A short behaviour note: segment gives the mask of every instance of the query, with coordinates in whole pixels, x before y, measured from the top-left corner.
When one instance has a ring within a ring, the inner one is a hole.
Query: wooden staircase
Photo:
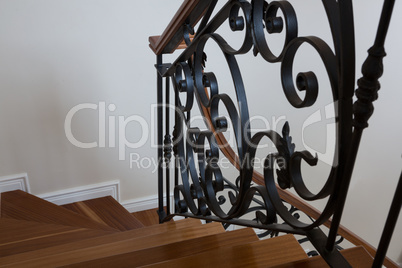
[[[151,224],[152,220],[148,216],[150,212],[144,212],[142,218],[144,223],[139,220],[139,213],[131,214],[110,196],[66,205],[58,206],[21,191],[1,193],[0,206],[1,213],[0,224],[0,267],[160,267],[326,267],[325,262],[319,257],[308,258],[306,254],[292,234],[264,240],[259,240],[252,229],[247,228],[226,232],[220,223],[201,224],[199,220],[187,219],[160,224]],[[372,261],[371,257],[361,246],[342,252],[354,267],[369,267]]]

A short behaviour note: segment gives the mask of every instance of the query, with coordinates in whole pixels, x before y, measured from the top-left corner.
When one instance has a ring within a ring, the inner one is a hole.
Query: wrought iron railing
[[[394,0],[385,0],[374,44],[369,50],[369,55],[362,68],[363,77],[357,81],[359,89],[355,90],[355,53],[352,0],[322,0],[330,28],[333,42],[331,46],[318,36],[298,36],[298,22],[294,8],[288,1],[267,2],[263,0],[243,1],[229,1],[212,17],[217,0],[186,1],[161,37],[150,37],[151,47],[157,55],[158,146],[159,215],[161,223],[177,215],[246,226],[269,230],[273,234],[280,232],[299,234],[307,237],[321,256],[333,267],[351,267],[337,249],[337,234],[348,233],[339,226],[362,133],[373,111],[373,102],[378,98],[379,82],[383,69],[384,43],[391,16]],[[284,124],[281,134],[271,129],[251,135],[249,111],[245,88],[236,56],[251,52],[257,57],[262,57],[267,63],[280,64],[280,78],[285,96],[292,106],[299,109],[311,106],[315,103],[318,95],[318,84],[316,75],[312,72],[301,72],[294,76],[293,69],[295,55],[302,44],[310,45],[319,54],[329,79],[336,116],[336,141],[332,169],[322,189],[315,195],[305,185],[301,168],[302,163],[314,166],[318,159],[308,151],[297,151],[291,139],[289,123]],[[217,78],[214,73],[205,71],[206,55],[204,48],[208,42],[215,42],[224,54],[235,90],[236,100],[232,99],[218,87]],[[401,206],[402,189],[400,181],[373,267],[378,267],[382,264]],[[253,162],[262,139],[268,139],[278,150],[265,158],[263,175],[255,171]],[[223,37],[216,32],[226,20],[232,31],[244,31],[244,41],[238,50],[231,47]],[[239,170],[235,182],[224,177],[218,163],[220,151]],[[272,52],[264,35],[285,33],[285,41],[281,52],[276,55]],[[186,48],[171,65],[163,62],[162,55],[173,52],[183,40]],[[205,119],[206,131],[191,124],[192,114],[197,105]],[[236,143],[235,150],[228,146],[224,134],[231,124]],[[326,198],[327,202],[322,212],[313,209],[307,202]],[[308,215],[311,221],[304,221],[295,216],[295,207]],[[170,207],[169,198],[172,189],[174,193],[174,208]],[[319,227],[324,225],[330,228],[327,236]],[[287,188],[294,188],[298,197],[288,192]],[[243,217],[251,212],[256,214],[250,219]],[[226,109],[226,116],[219,112],[219,107]],[[174,127],[170,125],[170,117],[174,117]],[[305,93],[303,99],[298,95],[299,90]],[[164,190],[166,197],[166,209],[164,209]],[[196,32],[193,27],[200,21]],[[171,180],[175,185],[170,190]],[[170,93],[174,93],[172,103]],[[230,206],[226,211],[222,206]],[[354,95],[357,100],[353,103]]]

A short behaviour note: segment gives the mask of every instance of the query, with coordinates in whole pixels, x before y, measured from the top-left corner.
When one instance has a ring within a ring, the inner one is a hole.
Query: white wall
[[[138,149],[126,149],[126,160],[119,160],[118,137],[114,148],[107,142],[110,134],[106,133],[105,148],[99,148],[98,114],[101,102],[115,105],[116,111],[105,110],[106,119],[136,115],[144,119],[153,131],[151,108],[156,99],[156,83],[154,66],[155,57],[148,47],[147,36],[160,34],[180,5],[182,1],[74,0],[0,0],[0,169],[0,176],[24,172],[28,172],[32,194],[42,194],[59,190],[112,180],[121,180],[121,201],[152,195],[156,193],[156,173],[152,173],[154,165],[148,168],[138,168],[136,164],[130,167],[129,154],[134,153],[141,157],[143,166],[149,164],[148,160],[156,159],[156,150],[149,139]],[[386,47],[389,56],[384,60],[385,68],[379,100],[375,104],[375,114],[370,120],[370,127],[364,134],[344,215],[343,224],[376,246],[401,168],[401,111],[400,69],[402,40],[398,28],[402,23],[402,4],[397,1]],[[271,66],[259,58],[255,59],[250,55],[238,58],[243,67],[243,75],[247,89],[251,115],[265,116],[272,124],[272,114],[277,117],[285,115],[291,123],[291,132],[296,137],[301,131],[301,123],[315,111],[330,103],[330,95],[325,89],[325,78],[322,85],[321,96],[314,108],[294,114],[279,87],[279,81],[266,80],[267,75],[277,73],[277,65]],[[355,1],[357,65],[361,65],[366,56],[366,50],[371,46],[381,7],[381,1]],[[300,35],[315,34],[331,42],[321,3],[310,1],[292,1],[299,13]],[[66,116],[73,107],[85,103],[97,105],[97,110],[86,109],[77,112],[72,121],[72,132],[77,139],[83,142],[98,142],[98,148],[81,149],[71,144],[65,134],[64,125]],[[402,224],[400,220],[389,255],[395,260],[402,261],[401,248]],[[142,137],[141,124],[133,122],[127,126],[126,137],[133,142],[138,142]],[[209,55],[209,64],[213,65],[215,56],[222,58],[221,53],[213,51]],[[226,65],[218,62],[216,70],[225,72]],[[319,62],[311,68],[316,68],[319,75],[323,73]],[[297,67],[303,68],[306,63],[302,57]],[[310,133],[306,140],[319,138]],[[301,141],[295,138],[295,142],[299,149]],[[256,65],[252,68],[247,67],[250,62]],[[323,175],[327,171],[323,165]]]
[[[155,174],[149,169],[130,168],[128,154],[134,152],[142,157],[155,158],[156,150],[152,148],[149,140],[142,148],[127,150],[125,160],[119,160],[119,148],[110,148],[106,140],[106,148],[80,149],[69,142],[66,137],[64,127],[65,118],[70,109],[79,104],[90,103],[98,105],[103,102],[117,106],[114,112],[106,111],[106,118],[112,115],[118,123],[118,116],[128,117],[136,114],[151,124],[151,105],[156,102],[155,56],[148,47],[148,36],[161,33],[180,3],[162,1],[125,1],[103,1],[99,0],[81,1],[12,1],[0,1],[0,73],[1,93],[0,169],[0,175],[27,172],[30,178],[32,193],[39,194],[89,184],[117,179],[122,181],[121,193],[122,200],[154,194],[156,187]],[[72,120],[72,131],[77,140],[84,142],[99,142],[98,133],[98,110],[85,109],[76,113]],[[127,139],[133,142],[140,141],[142,132],[139,123],[133,122],[127,126]],[[119,139],[116,133],[116,147]]]

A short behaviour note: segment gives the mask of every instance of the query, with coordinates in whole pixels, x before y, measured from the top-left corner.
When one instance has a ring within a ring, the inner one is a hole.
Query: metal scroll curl
[[[259,52],[265,60],[272,63],[281,61],[286,47],[292,40],[298,36],[298,30],[297,19],[295,11],[290,3],[285,1],[273,1],[269,4],[263,0],[253,0],[252,15],[253,21],[252,26],[255,49],[254,52],[255,56]],[[279,33],[283,31],[284,23],[285,25],[285,39],[283,48],[281,52],[278,56],[274,55],[266,41],[265,36],[264,29],[270,34]],[[283,18],[277,16],[278,10],[281,10],[283,14]]]
[[[186,93],[186,101],[184,106],[182,105],[181,104],[179,108],[184,111],[189,111],[192,109],[193,103],[194,94],[193,93],[194,86],[190,67],[187,63],[181,63],[176,66],[176,69],[174,79],[174,84],[177,91],[180,92]]]
[[[189,208],[194,214],[204,214],[208,212],[203,209],[203,204],[207,203],[209,208],[217,215],[222,218],[232,218],[236,209],[231,209],[227,215],[220,207],[222,201],[216,198],[216,193],[223,190],[223,178],[220,169],[214,161],[218,156],[217,143],[212,131],[201,131],[197,128],[192,128],[186,120],[181,120],[179,130],[184,136],[186,146],[182,141],[178,143],[178,152],[180,160],[180,168],[183,184],[176,188],[175,196],[179,199],[179,193],[183,195],[183,200],[176,201],[176,205],[185,209]],[[206,73],[203,72],[202,51],[204,45],[209,38],[216,41],[221,47],[225,46],[222,38],[217,35],[207,35],[202,37],[197,50],[194,56],[194,78],[197,99],[200,104],[210,109],[214,132],[223,132],[227,130],[228,123],[226,117],[220,115],[218,107],[221,102],[227,110],[234,129],[237,144],[238,154],[242,160],[243,156],[243,149],[246,143],[246,138],[243,134],[245,129],[247,129],[248,115],[247,103],[245,97],[244,86],[240,75],[240,71],[234,56],[224,51],[234,82],[235,87],[238,97],[238,105],[243,112],[239,114],[236,106],[230,97],[226,94],[219,94],[216,78],[212,72]],[[174,80],[176,84],[176,88],[183,88],[179,83],[184,84],[182,72],[186,74],[186,81],[188,77],[188,63],[181,63],[176,66],[176,72]],[[187,109],[188,105],[181,105],[179,117],[184,118],[184,113]],[[198,171],[194,158],[193,150],[197,152],[198,160]],[[208,140],[210,148],[204,152],[204,141]],[[209,88],[210,92],[209,97],[205,92],[205,88]],[[189,91],[187,91],[187,102],[191,97]],[[184,135],[184,124],[187,128],[186,136]],[[198,207],[194,201],[194,199],[198,200]],[[192,83],[188,81],[184,83],[188,85]],[[187,191],[193,192],[195,194],[188,194]],[[239,200],[233,203],[240,203]]]
[[[316,50],[325,66],[329,78],[336,114],[339,110],[338,101],[339,91],[343,90],[339,84],[339,55],[335,55],[331,48],[321,39],[315,36],[297,37],[297,19],[293,7],[287,1],[274,1],[269,4],[261,0],[253,0],[253,23],[252,27],[255,49],[267,62],[281,62],[281,79],[283,90],[290,104],[296,108],[302,108],[312,106],[317,99],[319,86],[316,76],[312,71],[302,72],[297,75],[294,84],[293,71],[293,64],[297,51],[302,44],[309,44]],[[277,170],[279,187],[286,188],[294,187],[299,196],[310,201],[329,197],[325,209],[316,221],[311,224],[304,223],[293,217],[283,204],[276,187],[272,165],[264,165],[269,167],[264,169],[264,181],[268,191],[270,199],[281,218],[292,227],[306,230],[311,229],[325,222],[333,214],[336,198],[332,194],[339,174],[338,169],[339,135],[335,143],[336,152],[333,159],[333,167],[322,189],[316,194],[311,193],[304,183],[301,171],[301,162],[304,161],[311,166],[316,164],[318,159],[306,151],[292,153],[288,156],[284,150],[285,144],[278,144],[279,154],[267,156],[266,162],[273,162],[278,157],[285,157],[288,165],[287,170]],[[278,33],[283,30],[283,22],[286,22],[284,46],[279,56],[274,56],[266,42],[263,28],[267,30],[269,34]],[[332,16],[329,20],[332,33],[336,32],[339,26]],[[339,133],[339,127],[342,123],[343,118],[337,117],[338,124],[336,126],[337,136]],[[334,40],[335,50],[339,52],[340,40]],[[304,99],[299,98],[297,91],[306,91]],[[283,18],[276,17],[278,9],[282,10]],[[258,140],[258,134],[252,138]],[[340,37],[333,35],[334,39]],[[284,132],[282,140],[286,137]],[[249,171],[247,176],[252,176]],[[333,5],[335,9],[340,7]],[[276,140],[281,139],[276,136]]]
[[[310,44],[319,54],[326,68],[329,78],[334,98],[336,99],[338,87],[338,79],[336,67],[336,58],[331,49],[322,39],[314,36],[310,36],[308,37],[299,37],[292,40],[286,48],[283,58],[281,68],[281,79],[284,92],[290,104],[296,108],[300,108],[312,106],[316,101],[318,94],[318,81],[316,76],[312,71],[299,73],[296,78],[296,87],[295,86],[293,80],[293,64],[296,53],[299,47],[304,43]],[[298,91],[305,91],[306,93],[304,100],[301,100],[296,91],[297,86]]]
[[[249,3],[245,1],[230,1],[230,7],[226,16],[232,31],[244,31],[245,37],[240,49],[233,49],[220,34],[207,32],[199,35],[192,42],[193,52],[186,62],[176,63],[173,82],[177,91],[185,93],[187,97],[184,105],[179,104],[178,117],[181,118],[177,129],[183,138],[178,144],[178,154],[180,165],[180,172],[183,183],[175,187],[175,201],[178,212],[190,211],[196,215],[208,215],[212,212],[221,219],[231,219],[240,217],[248,210],[252,199],[256,194],[262,198],[266,208],[266,214],[257,213],[258,220],[265,224],[276,222],[276,213],[288,224],[294,228],[309,230],[323,223],[333,214],[336,198],[332,194],[336,181],[339,176],[336,162],[340,156],[335,152],[333,167],[322,189],[316,195],[309,191],[304,183],[301,168],[302,160],[311,166],[315,165],[318,159],[307,151],[296,152],[289,134],[289,127],[286,122],[281,135],[273,131],[260,132],[251,137],[247,99],[241,73],[235,56],[250,51],[254,45],[254,55],[259,54],[268,62],[281,64],[281,79],[284,93],[291,105],[296,108],[308,107],[314,104],[317,98],[319,87],[316,75],[312,72],[301,72],[293,79],[293,62],[301,44],[309,44],[316,50],[323,62],[329,78],[336,112],[338,112],[337,104],[340,87],[339,58],[323,40],[314,36],[298,37],[298,27],[295,12],[291,4],[285,1],[275,1],[268,3],[262,0],[254,0]],[[235,194],[229,194],[231,208],[226,214],[221,207],[222,201],[220,194],[225,187],[222,173],[215,160],[219,158],[219,146],[226,146],[217,142],[217,134],[227,131],[228,119],[232,124],[236,143],[235,150],[239,160],[239,191]],[[279,196],[276,181],[282,189],[294,187],[299,196],[310,201],[330,197],[323,212],[314,223],[305,223],[298,220],[287,209]],[[219,91],[217,78],[212,71],[204,72],[205,46],[208,41],[214,41],[220,48],[226,60],[232,79],[237,100],[236,104],[228,95]],[[264,177],[265,186],[252,186],[254,172],[253,161],[258,145],[263,137],[268,137],[279,152],[268,155],[265,160]],[[210,123],[205,131],[191,127],[189,120],[185,119],[184,113],[192,110],[194,94],[201,111]],[[265,30],[271,35],[285,30],[285,45],[279,55],[273,55],[265,38]],[[284,159],[285,167],[277,169],[272,164],[280,158]],[[219,109],[222,103],[229,117],[222,116]],[[339,51],[340,40],[334,40],[335,51]],[[330,24],[331,30],[338,27],[331,17]],[[300,98],[296,91],[306,91],[304,99]],[[337,132],[343,118],[338,118]],[[336,152],[340,150],[337,135]],[[278,18],[279,9],[284,16]]]

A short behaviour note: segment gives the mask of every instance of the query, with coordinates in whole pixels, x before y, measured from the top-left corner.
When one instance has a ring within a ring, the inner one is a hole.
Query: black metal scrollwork
[[[349,155],[357,153],[357,147],[350,147],[353,133],[367,127],[367,121],[373,110],[372,103],[377,97],[379,86],[378,79],[382,73],[381,59],[385,54],[382,47],[373,47],[363,69],[364,77],[358,82],[357,99],[352,110],[355,59],[354,50],[353,11],[351,0],[336,1],[332,0],[322,1],[328,20],[333,40],[333,49],[323,40],[316,36],[299,36],[298,21],[294,7],[288,1],[234,0],[229,2],[207,23],[217,2],[213,0],[193,39],[189,35],[195,31],[188,23],[183,26],[183,37],[188,47],[165,74],[172,77],[176,95],[176,117],[173,138],[173,148],[181,181],[176,180],[174,191],[176,213],[183,215],[223,221],[229,224],[234,223],[268,229],[272,235],[285,231],[307,235],[310,239],[317,234],[317,228],[334,215],[333,225],[328,240],[335,239],[340,217],[343,207],[354,161]],[[251,136],[250,119],[244,84],[236,56],[253,50],[254,57],[260,55],[266,62],[280,65],[282,89],[290,105],[299,109],[315,105],[319,91],[319,84],[316,74],[309,70],[293,74],[295,57],[303,45],[311,46],[320,57],[329,79],[336,116],[336,142],[332,168],[322,188],[316,194],[310,191],[304,181],[301,167],[303,163],[315,166],[319,158],[306,151],[297,151],[290,135],[290,125],[286,122],[280,134],[272,130],[262,131]],[[302,199],[309,201],[328,198],[325,208],[315,220],[304,222],[296,216],[294,207],[288,208],[280,196],[279,190],[293,188]],[[224,55],[232,80],[236,101],[218,87],[218,77],[206,65],[206,55],[205,48],[208,42],[214,42]],[[235,185],[225,178],[219,165],[220,150],[227,145],[221,134],[228,131],[230,125],[234,134],[235,144],[234,152],[239,170]],[[253,185],[254,160],[263,138],[267,138],[277,151],[269,154],[264,160],[264,185]],[[243,41],[237,50],[215,31],[227,20],[232,31],[245,33]],[[190,115],[195,102],[206,119],[207,131],[191,125]],[[279,33],[284,35],[283,47],[276,56],[272,51],[266,37]],[[166,136],[165,158],[170,159],[171,153],[170,136]],[[255,211],[254,221],[237,221],[241,216]],[[325,251],[318,241],[315,248],[321,253]],[[278,214],[285,224],[278,224]],[[301,90],[305,93],[303,99],[298,95]],[[251,206],[258,198],[257,207]],[[180,95],[185,95],[185,101],[181,101]],[[331,251],[333,246],[326,247],[327,251]],[[226,189],[229,202],[224,194]],[[353,139],[359,140],[357,133]],[[228,210],[222,207],[229,206]]]
[[[270,3],[260,0],[255,0],[250,3],[246,1],[230,1],[226,15],[231,31],[244,31],[244,41],[239,49],[235,49],[229,45],[223,37],[216,33],[206,33],[198,35],[193,41],[194,53],[184,62],[175,63],[174,83],[177,90],[186,94],[186,103],[179,107],[183,113],[190,111],[193,105],[194,92],[198,103],[209,110],[212,127],[208,132],[192,128],[188,122],[181,122],[181,131],[186,142],[179,146],[179,154],[183,184],[176,187],[182,194],[184,200],[177,200],[176,204],[184,204],[195,214],[206,214],[208,210],[221,218],[228,219],[236,218],[246,211],[255,193],[259,194],[269,208],[266,215],[259,213],[258,217],[263,224],[276,222],[271,215],[279,214],[290,226],[307,230],[316,227],[332,215],[335,199],[330,198],[322,216],[312,224],[303,223],[294,218],[284,207],[276,189],[276,180],[283,189],[293,187],[304,200],[314,200],[324,198],[331,194],[337,175],[335,166],[323,188],[318,194],[311,193],[304,183],[300,168],[302,160],[310,165],[315,165],[318,159],[306,151],[300,152],[295,151],[295,146],[290,141],[288,123],[284,127],[282,136],[274,131],[261,132],[250,137],[249,115],[244,85],[235,55],[247,53],[254,45],[254,52],[258,52],[268,63],[281,62],[281,79],[285,95],[292,106],[301,108],[313,105],[317,98],[319,85],[315,74],[310,71],[299,73],[296,77],[296,83],[293,82],[293,62],[299,47],[304,44],[310,44],[321,57],[329,77],[335,102],[338,98],[339,84],[339,58],[323,40],[315,36],[299,37],[297,19],[294,9],[288,1],[274,1]],[[237,154],[241,167],[239,174],[239,191],[237,195],[229,194],[232,207],[227,214],[221,208],[221,201],[215,198],[223,188],[222,173],[217,165],[212,163],[210,159],[218,159],[218,148],[215,134],[227,131],[228,121],[230,120],[235,137]],[[205,70],[205,46],[207,42],[215,42],[220,48],[226,59],[231,75],[237,99],[237,104],[225,93],[219,91],[217,78],[213,72]],[[254,170],[252,162],[258,145],[262,137],[268,137],[279,151],[266,157],[266,166],[272,167],[264,170],[266,186],[250,187]],[[277,56],[272,53],[265,38],[265,30],[269,35],[285,31],[285,40],[283,49]],[[284,159],[287,168],[278,169],[275,180],[273,164],[278,158]],[[229,118],[222,116],[219,111],[220,102],[225,108]],[[300,99],[297,91],[306,91],[304,99]],[[193,151],[197,152],[198,165],[196,165]],[[207,139],[210,147],[205,151],[204,144]],[[333,44],[339,44],[340,40],[335,40]],[[279,9],[283,15],[278,17]]]
[[[298,36],[298,31],[297,18],[294,9],[290,3],[285,1],[274,1],[269,4],[263,0],[255,0],[253,3],[253,35],[255,47],[254,53],[255,55],[259,52],[265,60],[272,63],[281,61],[284,55],[285,49],[290,42],[291,41]],[[285,22],[285,32],[286,36],[283,48],[280,55],[276,56],[273,54],[268,45],[265,38],[264,27],[269,34],[279,33],[283,31],[284,24]],[[277,17],[278,9],[282,11],[285,18]]]

